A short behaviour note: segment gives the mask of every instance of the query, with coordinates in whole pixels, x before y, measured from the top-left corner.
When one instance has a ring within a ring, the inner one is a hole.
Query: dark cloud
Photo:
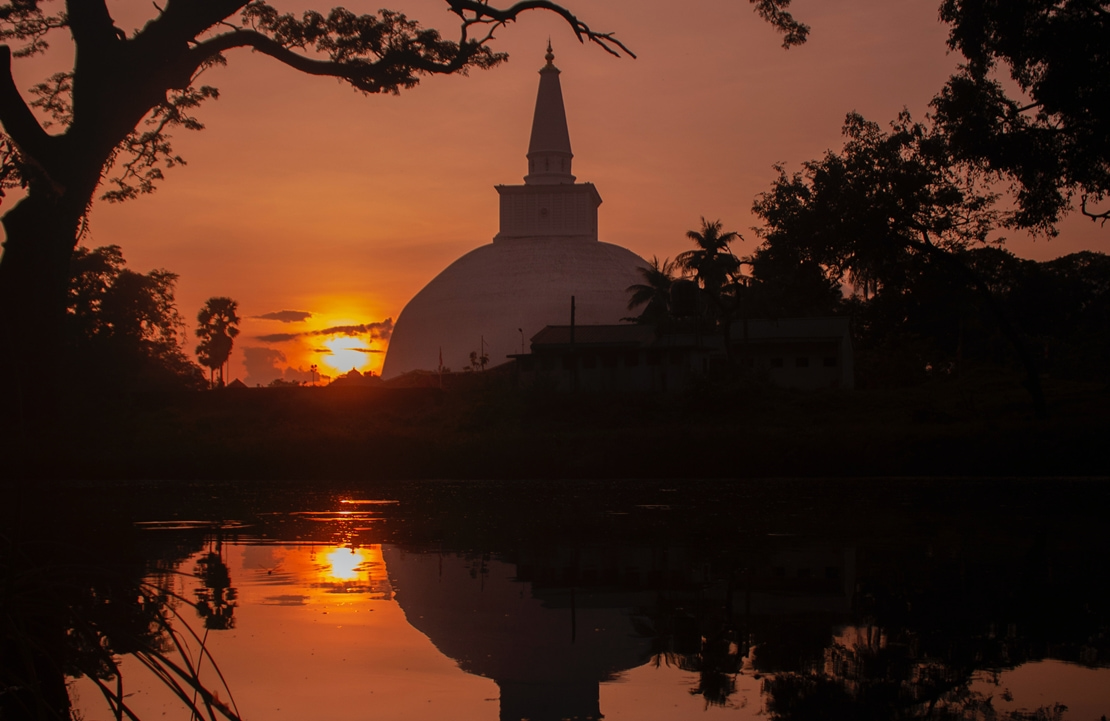
[[[311,332],[312,335],[342,335],[353,336],[368,335],[374,339],[388,340],[393,330],[393,322],[390,317],[383,321],[374,323],[354,325],[336,326]]]
[[[359,348],[343,348],[342,350],[347,351],[347,350],[370,354],[375,353],[383,353],[383,350],[367,348]],[[311,348],[312,352],[323,354],[330,354],[336,352],[333,349],[325,347],[319,347],[315,348]]]
[[[300,333],[281,333],[258,336],[256,336],[256,339],[268,343],[278,343],[292,340],[304,334]]]
[[[286,362],[286,356],[279,350],[262,347],[244,347],[242,350],[247,374],[244,382],[249,386],[262,385],[267,385],[276,378],[283,376],[284,371],[277,364]]]
[[[303,322],[312,316],[311,312],[292,310],[282,310],[268,313],[253,317],[258,319],[275,320],[285,323]]]
[[[311,332],[315,335],[338,335],[355,336],[363,334],[367,332],[369,326],[364,323],[359,325],[354,325],[334,326],[316,331]]]
[[[288,382],[295,382],[308,383],[314,380],[323,382],[328,377],[318,373],[314,373],[309,369],[287,367],[284,371],[284,375],[283,379]]]
[[[318,372],[314,374],[310,369],[296,368],[286,365],[286,356],[282,351],[264,347],[243,347],[244,363],[247,368],[247,376],[245,382],[249,386],[267,386],[276,379],[281,379],[287,382],[300,382],[305,383],[313,381],[325,383],[331,378]]]
[[[368,336],[372,339],[379,340],[389,340],[394,326],[392,318],[388,318],[383,321],[365,324],[334,326],[322,329],[297,333],[286,333],[270,334],[256,337],[257,340],[270,343],[277,343],[289,341],[299,337],[343,335],[350,336]]]

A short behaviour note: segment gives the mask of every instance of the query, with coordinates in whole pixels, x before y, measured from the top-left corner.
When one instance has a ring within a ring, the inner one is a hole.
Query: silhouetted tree
[[[941,0],[939,18],[950,26],[948,45],[967,58],[933,101],[937,123],[946,137],[954,160],[995,179],[1010,182],[1017,211],[1007,218],[1009,224],[1054,235],[1057,220],[1076,206],[1085,215],[1104,224],[1110,213],[1104,202],[1110,194],[1110,105],[1104,101],[1110,91],[1110,58],[1104,50],[1110,31],[1110,4],[1105,0]],[[788,16],[779,28],[787,36],[784,45],[805,43],[809,28]],[[788,1],[757,9],[769,21],[789,5]]]
[[[210,385],[212,381],[212,373],[218,369],[220,388],[225,385],[224,367],[230,356],[233,345],[233,340],[239,333],[238,324],[240,320],[237,314],[237,302],[227,297],[213,297],[208,300],[197,315],[198,325],[195,335],[202,340],[195,350],[201,363],[210,370]]]
[[[702,216],[700,231],[689,230],[685,236],[698,247],[676,255],[676,261],[686,274],[694,279],[706,301],[704,305],[707,322],[722,329],[725,351],[731,365],[732,354],[731,324],[743,311],[747,295],[746,280],[741,274],[742,260],[732,253],[731,243],[742,236],[735,231],[723,231],[721,221],[708,222]]]
[[[1110,216],[1110,209],[1094,207],[1110,193],[1110,105],[1104,101],[1110,93],[1110,57],[1105,50],[1110,31],[1110,3],[1105,0],[944,0],[940,7],[941,19],[951,25],[948,44],[967,59],[934,101],[939,125],[947,136],[955,157],[975,168],[1015,182],[1018,211],[1011,219],[1015,225],[1054,232],[1051,227],[1070,209],[1077,194],[1080,212],[1104,223]],[[1011,91],[1003,86],[999,73],[1008,72]]]
[[[745,261],[751,268],[751,277],[747,285],[748,314],[766,317],[794,317],[830,315],[841,311],[842,297],[840,283],[826,273],[824,268],[810,256],[804,244],[795,245],[780,237],[779,243],[760,245]]]
[[[632,311],[643,305],[643,310],[633,320],[639,323],[659,325],[673,316],[671,304],[671,289],[675,280],[676,262],[665,258],[661,261],[654,255],[647,267],[638,267],[637,271],[643,279],[642,283],[633,284],[625,290],[631,295],[626,309]]]
[[[152,191],[166,169],[184,161],[171,148],[169,129],[204,127],[191,113],[205,100],[218,97],[217,89],[197,82],[207,68],[226,63],[226,52],[247,48],[307,74],[335,77],[364,93],[398,92],[416,86],[422,77],[494,67],[508,57],[487,47],[496,30],[531,10],[548,10],[565,20],[580,41],[592,41],[614,55],[630,51],[610,33],[596,32],[568,10],[551,0],[522,0],[502,9],[484,0],[443,0],[459,21],[459,34],[454,42],[392,10],[360,16],[338,7],[325,13],[282,14],[263,0],[171,0],[155,7],[156,15],[131,37],[115,25],[105,0],[67,0],[64,11],[47,12],[44,0],[16,0],[0,5],[0,41],[22,44],[14,50],[0,44],[0,190],[22,187],[27,196],[2,218],[7,237],[0,265],[0,374],[26,382],[16,392],[50,387],[65,294],[68,260],[83,227],[86,213],[105,177],[110,187],[101,197],[115,202]],[[40,123],[16,87],[10,61],[43,51],[54,31],[68,31],[74,46],[74,66],[33,87],[33,104],[49,114],[61,132],[50,134],[51,123]],[[789,0],[749,0],[756,12],[784,35],[784,48],[803,43],[808,29],[788,13]],[[30,353],[22,341],[33,328],[42,340]]]
[[[337,8],[325,14],[309,10],[300,17],[281,13],[261,0],[171,0],[156,7],[151,21],[130,37],[116,26],[105,0],[70,0],[55,13],[41,0],[21,0],[0,5],[0,40],[21,44],[15,50],[0,44],[0,181],[3,188],[23,187],[27,195],[2,218],[7,237],[0,265],[0,370],[19,384],[16,393],[48,392],[54,378],[70,258],[97,190],[108,179],[100,197],[119,202],[152,191],[166,169],[183,161],[172,149],[169,132],[174,128],[199,129],[204,126],[191,114],[203,101],[219,96],[216,88],[198,83],[206,68],[226,63],[226,52],[247,48],[307,74],[337,77],[363,93],[397,92],[414,87],[424,75],[461,73],[497,65],[507,57],[487,47],[495,30],[531,9],[544,9],[560,15],[582,41],[590,40],[616,55],[625,47],[608,33],[598,33],[555,3],[526,0],[503,10],[478,0],[444,0],[460,22],[458,39],[451,41],[392,10],[362,16]],[[68,31],[74,46],[74,66],[32,88],[33,104],[52,116],[52,123],[40,123],[15,85],[10,61],[43,51],[54,31]],[[23,339],[33,336],[42,340],[32,348]]]
[[[881,293],[901,293],[909,284],[910,278],[926,267],[970,288],[991,313],[1025,370],[1025,383],[1039,417],[1047,415],[1037,364],[1024,339],[985,281],[963,257],[967,250],[993,243],[992,234],[1003,216],[995,207],[996,196],[978,182],[978,178],[953,163],[944,133],[917,123],[904,111],[887,132],[855,113],[848,116],[843,130],[848,139],[840,153],[830,151],[820,160],[804,163],[802,172],[789,175],[781,168],[771,190],[758,196],[752,209],[765,223],[760,233],[769,247],[781,243],[800,248],[835,281],[851,280],[856,286]]]
[[[78,247],[73,256],[66,308],[67,375],[87,390],[102,386],[112,389],[127,387],[169,388],[174,387],[193,388],[202,383],[199,370],[186,356],[181,347],[184,324],[175,304],[174,291],[177,275],[161,269],[142,274],[128,270],[119,245],[92,249]]]
[[[469,355],[469,359],[470,363],[464,368],[468,371],[475,371],[484,370],[489,361],[489,356],[487,352],[471,351]]]
[[[739,233],[732,231],[723,231],[721,221],[707,222],[703,216],[700,231],[691,230],[686,233],[686,237],[696,245],[696,249],[683,252],[676,256],[676,263],[687,273],[692,275],[703,290],[713,297],[719,297],[724,289],[735,280],[740,271],[741,260],[732,253],[730,246],[732,242],[740,237]]]

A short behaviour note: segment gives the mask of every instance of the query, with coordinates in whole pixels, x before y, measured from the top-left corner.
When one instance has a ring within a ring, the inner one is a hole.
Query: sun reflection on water
[[[336,548],[327,553],[325,557],[330,565],[329,573],[332,580],[351,581],[357,579],[360,574],[360,568],[368,559],[362,549],[348,548]]]

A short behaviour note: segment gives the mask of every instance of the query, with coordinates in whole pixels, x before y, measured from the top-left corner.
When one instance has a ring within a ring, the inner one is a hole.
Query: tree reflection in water
[[[686,482],[683,497],[658,483],[400,483],[345,495],[325,487],[239,488],[175,496],[152,487],[131,518],[237,517],[251,524],[251,536],[354,547],[378,543],[408,620],[463,670],[499,681],[503,715],[539,719],[560,711],[575,688],[574,714],[598,716],[606,696],[597,686],[649,660],[694,674],[673,692],[698,706],[742,706],[758,686],[766,715],[786,721],[816,718],[1051,719],[1067,716],[1050,696],[1017,713],[1000,678],[1011,669],[1045,658],[1105,670],[1110,653],[1110,540],[1103,529],[1110,489],[1102,484],[991,482]],[[239,614],[253,610],[236,593],[225,550],[218,522],[201,529],[147,532],[140,552],[128,523],[73,523],[69,517],[42,529],[12,530],[0,554],[1,685],[0,713],[4,719],[66,718],[65,676],[85,674],[99,681],[106,695],[126,696],[118,671],[119,653],[145,657],[192,701],[198,651],[179,661],[185,640],[198,647],[175,608],[197,613],[207,632],[233,628]],[[356,521],[334,509],[350,497],[397,499]],[[186,599],[171,594],[172,572],[188,558],[199,587]],[[206,691],[196,691],[199,710],[236,717]],[[588,646],[595,635],[612,662]],[[480,608],[491,623],[472,624]],[[75,561],[73,548],[83,548],[85,561]]]
[[[1057,704],[1030,712],[1003,712],[994,707],[994,695],[971,689],[976,672],[975,666],[919,654],[920,646],[907,636],[892,640],[876,626],[863,629],[852,629],[853,641],[836,643],[827,648],[824,666],[803,672],[784,673],[765,679],[763,689],[772,718],[794,721],[848,717],[859,719],[931,719],[959,721],[1017,720],[1060,721],[1067,707]]]
[[[222,537],[214,541],[214,547],[198,560],[194,572],[195,577],[200,581],[200,586],[195,590],[196,600],[195,607],[199,616],[203,621],[206,630],[227,630],[234,627],[234,612],[237,605],[237,590],[231,586],[230,573],[222,555],[223,547]]]
[[[134,546],[130,522],[116,518],[93,517],[89,514],[36,525],[10,520],[2,525],[14,535],[0,535],[0,719],[8,720],[70,719],[73,715],[68,680],[86,676],[100,692],[114,718],[139,720],[125,699],[134,691],[121,671],[121,657],[133,657],[171,691],[196,718],[239,720],[226,685],[221,689],[229,702],[223,700],[199,679],[202,662],[219,675],[215,663],[192,628],[176,611],[177,605],[193,606],[173,591],[164,574],[160,580],[145,580],[150,569]],[[230,627],[235,597],[227,571],[216,559],[206,564],[203,582],[210,594],[207,607],[216,629]],[[29,509],[11,506],[15,518]],[[177,562],[172,558],[163,558],[165,566]]]
[[[638,619],[637,629],[640,633],[653,637],[652,661],[655,666],[670,665],[698,675],[697,685],[689,690],[690,695],[702,695],[706,706],[726,706],[736,689],[736,677],[750,661],[748,655],[751,649],[742,630],[737,628],[727,605],[709,602],[677,605],[664,596],[660,598],[658,609],[649,623]]]

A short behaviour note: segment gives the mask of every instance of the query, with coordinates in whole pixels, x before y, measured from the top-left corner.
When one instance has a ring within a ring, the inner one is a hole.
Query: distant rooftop
[[[620,345],[639,346],[649,344],[655,340],[656,334],[654,327],[641,324],[621,324],[617,325],[575,325],[573,343],[578,346],[591,345]],[[571,325],[548,325],[531,338],[532,345],[551,346],[571,344]]]

